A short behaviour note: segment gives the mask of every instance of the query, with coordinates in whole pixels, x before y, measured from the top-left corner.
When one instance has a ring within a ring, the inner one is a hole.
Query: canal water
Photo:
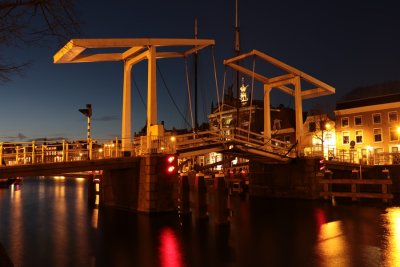
[[[0,241],[16,266],[86,267],[91,266],[189,267],[226,266],[400,266],[400,207],[388,207],[378,204],[353,205],[349,203],[332,204],[326,202],[283,199],[267,199],[234,194],[228,197],[229,217],[230,224],[218,223],[212,209],[214,199],[211,192],[207,199],[209,212],[207,218],[197,219],[194,212],[191,216],[181,216],[177,214],[147,215],[107,209],[88,208],[86,181],[82,179],[66,178],[42,178],[26,178],[21,187],[0,188]]]

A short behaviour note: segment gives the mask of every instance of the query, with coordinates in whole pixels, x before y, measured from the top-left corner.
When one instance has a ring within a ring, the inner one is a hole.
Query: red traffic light
[[[176,174],[177,170],[177,156],[175,155],[167,155],[166,158],[165,171],[166,173],[171,175],[172,174]]]
[[[322,171],[325,169],[325,164],[324,159],[320,159],[319,162],[319,170]]]

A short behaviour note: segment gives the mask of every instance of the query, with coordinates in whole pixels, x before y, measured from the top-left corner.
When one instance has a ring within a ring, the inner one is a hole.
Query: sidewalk
[[[4,248],[0,242],[0,266],[3,267],[12,267],[14,266],[12,262]]]

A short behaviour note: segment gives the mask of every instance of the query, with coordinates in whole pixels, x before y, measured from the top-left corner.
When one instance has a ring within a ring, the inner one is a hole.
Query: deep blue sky
[[[400,18],[396,1],[279,1],[239,0],[239,15],[242,53],[257,49],[305,72],[336,88],[336,95],[304,102],[305,111],[314,106],[316,102],[333,108],[336,100],[342,98],[351,88],[400,79]],[[1,94],[0,141],[11,140],[16,137],[26,140],[43,137],[86,138],[86,126],[84,116],[77,111],[88,103],[93,105],[92,138],[110,138],[120,136],[123,68],[121,62],[53,65],[53,56],[61,47],[50,42],[47,47],[12,50],[8,57],[33,62],[22,77],[14,77],[13,81],[0,86]],[[234,39],[234,1],[189,0],[149,1],[91,1],[78,1],[77,8],[82,22],[82,34],[70,38],[192,38],[194,18],[198,16],[199,38],[216,39],[215,51],[219,87],[222,91],[224,72],[222,61],[233,56]],[[188,109],[185,76],[185,61],[175,59],[158,62],[168,87],[184,114]],[[200,122],[205,121],[204,114],[210,111],[211,100],[216,104],[216,93],[212,67],[212,49],[208,48],[200,53],[200,101],[199,108]],[[185,122],[170,100],[160,76],[158,76],[159,121],[164,120],[167,128],[185,128]],[[133,131],[138,131],[145,125],[145,110],[137,91],[133,86],[133,108],[132,121]],[[133,75],[145,100],[146,98],[146,63],[143,62],[134,68]],[[274,91],[271,96],[273,105],[293,106],[293,100]],[[254,83],[254,91],[260,92],[262,85]],[[230,84],[232,73],[229,69],[226,76]],[[261,66],[256,61],[256,71],[261,71]],[[251,79],[246,77],[246,84],[251,85]]]

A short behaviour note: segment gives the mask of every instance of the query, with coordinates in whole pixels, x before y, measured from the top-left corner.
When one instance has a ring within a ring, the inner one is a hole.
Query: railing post
[[[65,153],[65,161],[68,161],[69,155],[69,144],[70,143],[66,142]]]
[[[118,145],[119,145],[118,141],[118,137],[116,137],[115,140],[116,141],[115,146],[115,157],[118,157]]]
[[[3,143],[0,143],[0,166],[4,165],[3,164]]]
[[[18,164],[19,158],[19,148],[18,144],[15,148],[16,153],[15,160],[16,164]]]
[[[24,145],[23,150],[23,164],[26,164],[26,148]]]
[[[45,163],[45,146],[46,145],[42,144],[42,163]]]
[[[62,143],[63,148],[62,153],[62,161],[65,162],[66,151],[65,146],[65,140],[63,140]]]
[[[31,163],[34,164],[35,162],[35,141],[32,141],[32,154]]]

